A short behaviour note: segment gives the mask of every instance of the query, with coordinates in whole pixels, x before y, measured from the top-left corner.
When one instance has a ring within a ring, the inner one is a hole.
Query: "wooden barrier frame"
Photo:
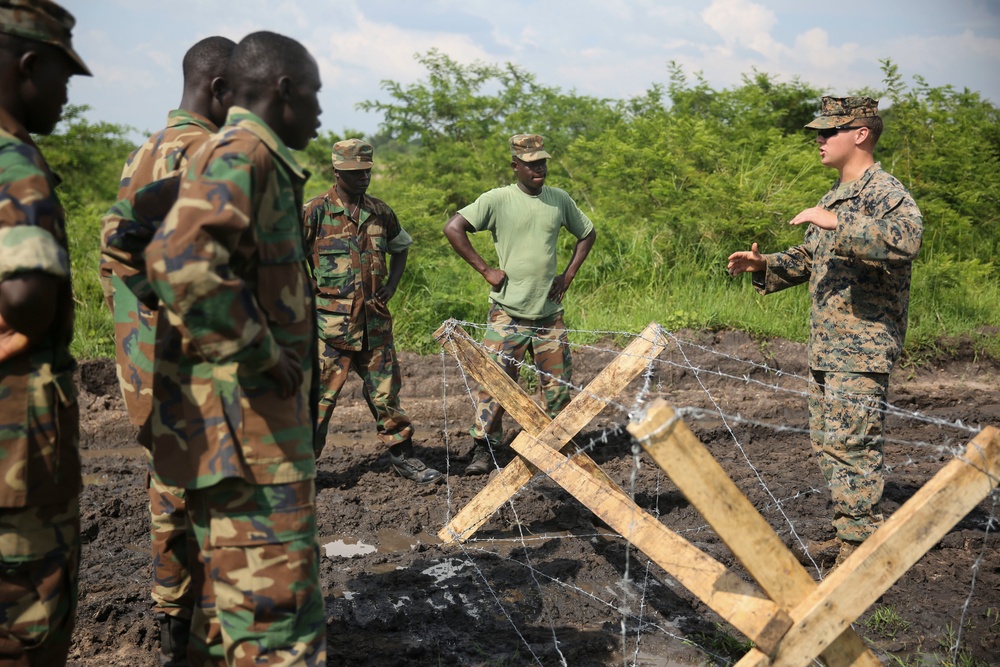
[[[773,651],[751,650],[736,667],[800,667],[821,655],[827,664],[865,664],[864,643],[849,629],[852,622],[872,604],[956,524],[997,486],[1000,476],[1000,431],[988,426],[969,443],[963,456],[952,460],[903,505],[838,568],[817,585],[690,430],[663,400],[654,401],[641,423],[629,426],[629,431],[699,511],[767,594],[792,616],[794,624]]]
[[[583,452],[573,452],[572,438],[663,349],[658,325],[652,323],[554,419],[550,419],[454,321],[448,321],[435,334],[474,379],[486,387],[523,429],[510,446],[519,455],[438,533],[443,542],[466,540],[539,471],[546,474],[757,645],[737,664],[741,667],[797,666],[819,657],[830,667],[881,665],[849,625],[995,487],[1000,476],[1000,431],[987,427],[969,444],[964,458],[953,460],[903,506],[839,568],[818,586],[697,438],[662,400],[654,401],[641,423],[630,425],[630,432],[706,519],[764,591],[764,595],[642,510]]]

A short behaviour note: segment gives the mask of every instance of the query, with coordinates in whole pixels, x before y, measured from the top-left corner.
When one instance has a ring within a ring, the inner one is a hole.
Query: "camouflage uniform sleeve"
[[[412,237],[401,226],[393,209],[383,202],[379,212],[385,222],[387,233],[387,250],[389,254],[397,254],[406,250],[412,245],[413,241]]]
[[[128,198],[118,201],[102,219],[101,248],[101,276],[117,275],[134,295],[144,304],[151,306],[157,302],[147,278],[144,251],[177,199],[180,183],[180,175],[175,175],[146,185]]]
[[[167,307],[181,319],[199,353],[205,359],[215,363],[238,362],[250,374],[266,371],[279,361],[280,350],[251,288],[234,270],[234,265],[244,262],[247,248],[257,246],[251,228],[255,213],[255,190],[264,176],[259,170],[268,167],[263,158],[257,161],[252,153],[233,146],[214,150],[200,159],[208,162],[202,171],[197,159],[181,183],[178,200],[148,246],[145,258],[152,288]]]
[[[862,210],[869,214],[864,215],[848,213],[839,216],[833,251],[837,256],[879,261],[900,262],[911,262],[920,251],[922,236],[922,216],[913,199],[894,178],[874,184],[862,192]]]
[[[318,196],[308,202],[303,206],[302,212],[304,247],[307,255],[311,256],[314,251],[314,247],[318,236],[318,231],[321,221],[325,200],[323,196]]]
[[[69,255],[53,234],[58,206],[46,176],[34,163],[31,155],[17,154],[21,151],[32,151],[30,147],[23,145],[0,154],[0,164],[3,168],[3,182],[0,186],[0,282],[20,272],[39,271],[61,278],[68,278],[70,274]]]
[[[805,243],[791,248],[783,252],[764,255],[767,266],[763,272],[754,273],[752,280],[754,287],[762,294],[768,294],[807,282],[810,278],[812,271],[813,254],[810,242],[810,238],[814,232],[811,227],[807,230]]]

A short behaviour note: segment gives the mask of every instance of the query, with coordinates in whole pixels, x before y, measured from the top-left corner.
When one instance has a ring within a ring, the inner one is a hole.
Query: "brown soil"
[[[485,478],[461,476],[471,443],[467,430],[472,414],[463,378],[451,358],[402,354],[403,403],[417,426],[417,450],[426,463],[449,473],[447,484],[420,489],[392,473],[356,380],[352,378],[336,411],[334,431],[319,464],[317,508],[322,549],[321,574],[326,604],[331,665],[687,665],[732,663],[746,650],[741,636],[551,480],[538,476],[464,546],[444,545],[434,536],[484,485]],[[141,667],[158,665],[158,639],[151,609],[144,463],[123,409],[111,361],[97,360],[80,365],[86,488],[81,499],[83,539],[80,603],[71,664]],[[1000,556],[995,493],[977,506],[862,616],[856,628],[886,663],[892,655],[933,664],[957,639],[970,664],[1000,664]],[[653,371],[650,396],[661,395],[676,407],[713,407],[755,422],[805,428],[807,407],[799,377],[805,373],[804,348],[784,341],[756,342],[741,333],[685,333],[702,347],[670,348]],[[789,523],[804,541],[831,538],[829,498],[803,433],[741,422],[716,418],[688,420],[692,428],[785,542],[796,545]],[[643,382],[637,380],[576,438],[582,446],[597,438],[590,455],[639,503],[704,552],[742,573],[726,547],[646,454],[635,455],[624,426]],[[893,378],[890,403],[906,411],[973,426],[1000,425],[1000,365],[958,348],[952,358],[918,368],[900,368]],[[973,435],[908,416],[889,417],[884,510],[887,516],[919,490]],[[575,350],[575,381],[583,385],[611,360],[609,344]],[[740,359],[782,369],[782,376],[751,367]],[[791,392],[769,389],[772,383],[795,389]]]

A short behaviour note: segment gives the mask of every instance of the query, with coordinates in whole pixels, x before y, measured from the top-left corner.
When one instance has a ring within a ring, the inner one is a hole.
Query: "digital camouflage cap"
[[[91,76],[91,73],[81,58],[72,47],[71,32],[76,22],[74,17],[66,10],[51,0],[0,0],[0,32],[53,45],[64,51],[70,58],[74,65],[74,74]]]
[[[878,116],[878,101],[868,97],[846,97],[840,98],[824,96],[821,103],[821,115],[804,126],[808,129],[827,129],[843,127],[849,125],[854,119]]]
[[[541,135],[533,134],[521,134],[510,137],[509,144],[512,156],[525,162],[529,162],[551,158],[550,154],[543,150],[544,139]]]
[[[332,152],[332,159],[333,167],[338,170],[367,170],[373,168],[373,147],[368,143],[359,139],[353,138],[343,140],[334,144]]]

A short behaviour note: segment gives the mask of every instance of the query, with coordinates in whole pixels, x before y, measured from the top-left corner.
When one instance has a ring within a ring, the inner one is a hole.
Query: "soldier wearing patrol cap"
[[[510,138],[511,166],[518,183],[489,191],[454,215],[445,226],[444,233],[457,253],[482,275],[491,286],[489,322],[484,344],[512,378],[516,376],[520,364],[528,350],[541,372],[540,382],[548,416],[553,419],[570,400],[571,357],[562,304],[564,295],[594,244],[596,232],[592,223],[565,191],[545,185],[549,153],[545,150],[543,137],[536,134],[520,134]],[[475,420],[471,432],[473,439],[472,459],[464,472],[468,475],[486,474],[497,465],[492,450],[501,441],[503,408],[481,385],[478,390]],[[468,234],[488,229],[492,234],[499,261],[499,268],[490,267],[471,244]],[[560,231],[564,227],[578,239],[565,272],[557,274],[557,241]]]
[[[838,565],[882,523],[882,516],[877,507],[884,485],[883,440],[888,377],[902,350],[906,329],[912,262],[920,251],[922,232],[922,215],[905,187],[874,161],[873,152],[883,128],[876,101],[868,97],[822,98],[821,115],[805,126],[816,131],[821,163],[838,170],[839,179],[816,206],[802,211],[789,222],[794,225],[807,224],[803,243],[784,252],[762,255],[754,242],[750,251],[732,253],[727,264],[732,276],[752,271],[754,287],[763,295],[808,282],[811,299],[810,334],[808,347],[810,371],[809,404],[811,443],[833,497],[835,539],[810,545],[810,555],[835,556]]]
[[[401,226],[394,211],[384,202],[367,194],[373,163],[373,147],[362,139],[352,138],[334,143],[332,155],[336,183],[325,193],[307,202],[302,211],[314,269],[320,344],[320,372],[321,394],[314,448],[318,458],[324,447],[334,407],[351,368],[363,381],[365,398],[376,421],[378,437],[389,450],[391,467],[401,476],[422,485],[440,481],[443,475],[416,458],[412,442],[413,430],[409,417],[399,404],[401,377],[393,337],[392,320],[388,305],[403,275],[412,238]]]
[[[69,76],[91,74],[71,44],[72,16],[56,3],[40,0],[0,0],[0,480],[0,640],[0,665],[65,665],[75,618],[80,545],[78,496],[82,485],[78,448],[78,411],[69,344],[72,337],[73,305],[64,211],[55,192],[57,181],[28,133],[47,134],[54,130],[66,100]]]

